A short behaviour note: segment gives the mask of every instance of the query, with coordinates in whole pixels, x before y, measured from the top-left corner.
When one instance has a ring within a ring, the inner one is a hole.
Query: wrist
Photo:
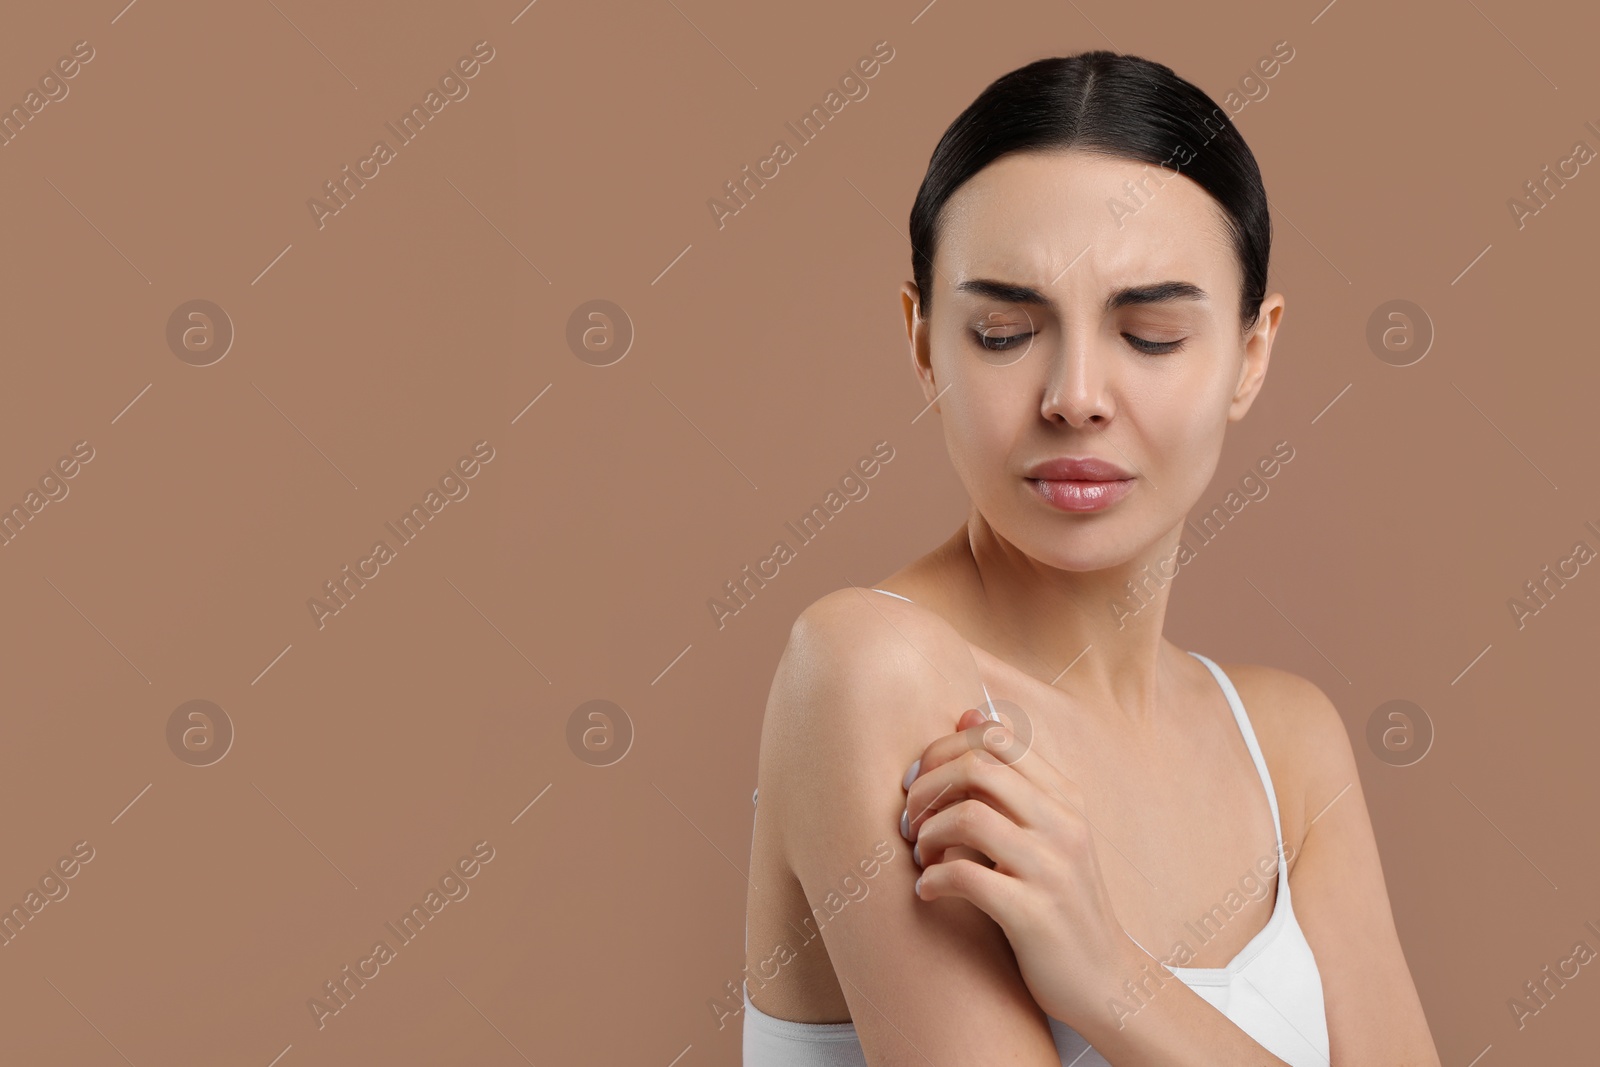
[[[1094,983],[1097,993],[1077,1006],[1076,1019],[1064,1019],[1092,1045],[1102,1047],[1128,1041],[1128,1029],[1136,1018],[1173,986],[1183,984],[1176,976],[1124,934],[1121,945],[1112,952],[1111,959]]]

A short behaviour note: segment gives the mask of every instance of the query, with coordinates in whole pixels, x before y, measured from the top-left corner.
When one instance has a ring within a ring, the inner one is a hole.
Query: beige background
[[[1505,1004],[1600,922],[1594,656],[1600,575],[1588,566],[1519,632],[1506,602],[1599,522],[1593,292],[1600,177],[1590,165],[1519,231],[1506,202],[1600,124],[1595,14],[1479,0],[1463,5],[1010,3],[744,5],[713,0],[354,5],[116,1],[10,11],[0,41],[0,102],[17,103],[78,40],[95,56],[0,154],[6,223],[0,501],[8,509],[81,440],[95,455],[0,553],[5,699],[0,904],[18,903],[79,840],[95,855],[0,953],[0,1062],[13,1064],[736,1064],[739,1027],[718,1030],[708,1005],[739,972],[758,729],[772,670],[795,614],[832,588],[877,581],[954,530],[967,505],[907,365],[895,289],[910,269],[905,217],[938,134],[993,77],[1042,56],[1107,46],[1164,61],[1219,100],[1283,39],[1296,56],[1235,119],[1260,160],[1274,208],[1273,284],[1289,301],[1265,395],[1229,439],[1207,505],[1285,438],[1296,457],[1181,577],[1169,633],[1183,647],[1305,674],[1335,699],[1356,743],[1402,939],[1445,1064],[1573,1063],[1593,1054],[1600,982],[1590,966],[1520,1032]],[[870,489],[719,632],[706,605],[881,439],[897,450]],[[706,205],[882,39],[895,50],[869,89],[720,231]],[[480,840],[495,850],[468,888],[319,1030],[308,1004]],[[323,228],[305,206],[481,40],[495,58]],[[481,440],[495,457],[321,629],[306,604]],[[1438,334],[1419,364],[1388,366],[1365,341],[1373,309],[1399,298],[1422,306]],[[1392,767],[1365,743],[1368,718],[1392,698],[1420,704],[1436,735],[1421,763]],[[590,366],[567,346],[568,317],[593,298],[621,306],[636,335],[620,363]],[[567,745],[568,719],[592,698],[619,704],[636,736],[620,762],[589,767]],[[221,361],[193,367],[167,346],[168,317],[196,298],[220,305],[237,334]],[[168,746],[168,719],[196,698],[218,704],[236,733],[221,761],[194,767]]]

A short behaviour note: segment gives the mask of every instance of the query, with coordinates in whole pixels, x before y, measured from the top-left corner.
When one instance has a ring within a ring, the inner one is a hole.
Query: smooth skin
[[[945,205],[929,315],[912,282],[901,289],[913,366],[973,505],[965,525],[933,551],[879,584],[916,603],[849,586],[822,597],[800,614],[778,667],[764,717],[747,921],[751,1001],[768,1014],[805,1023],[852,1020],[871,1064],[1058,1064],[1045,1011],[1074,1027],[1113,1064],[1282,1063],[1169,973],[1159,995],[1119,1028],[1104,1003],[1156,963],[1126,936],[1157,949],[1172,945],[1275,846],[1267,799],[1231,712],[1209,671],[1162,635],[1171,582],[1129,617],[1125,583],[1176,552],[1183,523],[1216,472],[1226,426],[1245,417],[1262,385],[1285,301],[1270,293],[1248,334],[1238,328],[1239,271],[1216,203],[1190,179],[1169,175],[1134,215],[1119,220],[1106,206],[1149,175],[1141,164],[1076,150],[1019,153],[991,163]],[[1295,911],[1322,972],[1332,1067],[1440,1063],[1398,939],[1350,740],[1336,708],[1312,682],[1273,668],[1224,663],[1249,712],[1279,798]],[[1101,457],[1135,473],[1133,491],[1103,513],[1067,514],[1047,505],[1022,474],[1029,463],[1064,455]],[[983,759],[959,729],[963,710],[983,706],[982,685],[1029,720],[1027,755],[1013,763]],[[1223,966],[1267,923],[1276,887],[1236,915],[1183,966]],[[1106,306],[1115,292],[1186,281],[1204,295]],[[910,796],[925,844],[926,881],[898,827]],[[861,861],[887,842],[895,853],[865,881]],[[1004,294],[962,287],[982,278],[1014,287]],[[906,793],[902,776],[919,757],[923,772]],[[802,938],[808,920],[823,936]]]

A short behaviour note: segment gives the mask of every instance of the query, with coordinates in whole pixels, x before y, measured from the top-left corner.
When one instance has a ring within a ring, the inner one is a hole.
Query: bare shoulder
[[[1294,802],[1302,806],[1297,854],[1290,862],[1295,914],[1314,953],[1324,991],[1329,1039],[1337,1062],[1411,1064],[1436,1067],[1440,1062],[1397,932],[1377,842],[1349,732],[1334,702],[1315,684],[1297,674],[1269,667],[1238,665],[1223,668],[1234,678],[1254,722],[1259,717],[1277,735],[1275,740],[1299,774]]]
[[[1291,874],[1298,868],[1300,852],[1311,824],[1329,803],[1345,794],[1349,785],[1360,781],[1355,757],[1344,720],[1330,697],[1315,683],[1293,672],[1265,665],[1229,664],[1222,666],[1240,694],[1260,744],[1277,792],[1287,849],[1292,849]],[[1359,800],[1359,785],[1355,794],[1344,799]]]
[[[882,697],[910,685],[924,691],[935,685],[960,691],[951,697],[957,701],[982,687],[967,644],[947,622],[926,608],[858,587],[847,587],[829,593],[810,604],[795,620],[774,680],[773,700],[769,700],[768,720],[794,710],[783,700],[792,686],[814,691],[819,687],[848,686],[852,693]],[[835,718],[843,714],[840,703],[829,703],[807,709],[810,713]],[[865,722],[831,722],[850,729],[871,729],[876,716]]]
[[[1235,685],[1264,749],[1275,749],[1284,761],[1292,761],[1297,769],[1308,774],[1342,771],[1353,765],[1347,730],[1336,705],[1317,684],[1297,674],[1276,667],[1253,664],[1220,665]]]
[[[983,686],[966,641],[933,611],[868,589],[847,586],[815,601],[797,619],[776,671],[764,716],[758,775],[760,823],[794,883],[793,914],[778,915],[817,927],[826,950],[826,966],[807,973],[819,999],[837,995],[853,1022],[867,1063],[907,1066],[926,1062],[919,1049],[938,1048],[947,1062],[999,1062],[1038,1065],[1057,1062],[1048,1022],[1026,986],[1004,933],[988,915],[960,897],[922,902],[912,891],[920,871],[898,829],[906,804],[903,772],[938,737],[953,731],[963,709],[980,703]]]
[[[762,802],[787,803],[779,797],[809,787],[816,789],[840,774],[881,761],[888,767],[904,757],[900,770],[940,733],[951,730],[963,709],[981,701],[981,682],[967,644],[945,620],[921,606],[858,587],[844,587],[815,600],[797,617],[775,672],[764,715],[759,776]],[[898,771],[889,782],[898,789]]]
[[[790,644],[823,645],[838,653],[853,648],[871,654],[875,662],[890,670],[903,669],[943,676],[945,659],[970,660],[970,654],[964,640],[942,617],[922,606],[873,590],[852,586],[836,590],[816,600],[799,615],[791,631]]]

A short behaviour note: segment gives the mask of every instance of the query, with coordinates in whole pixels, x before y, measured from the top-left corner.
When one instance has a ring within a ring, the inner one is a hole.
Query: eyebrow
[[[1103,308],[1108,313],[1121,307],[1154,304],[1181,300],[1192,301],[1209,301],[1209,293],[1190,282],[1172,280],[1155,283],[1120,288],[1109,295]],[[956,285],[956,291],[972,293],[1014,303],[1055,308],[1054,301],[1034,288],[990,279],[968,279]]]

